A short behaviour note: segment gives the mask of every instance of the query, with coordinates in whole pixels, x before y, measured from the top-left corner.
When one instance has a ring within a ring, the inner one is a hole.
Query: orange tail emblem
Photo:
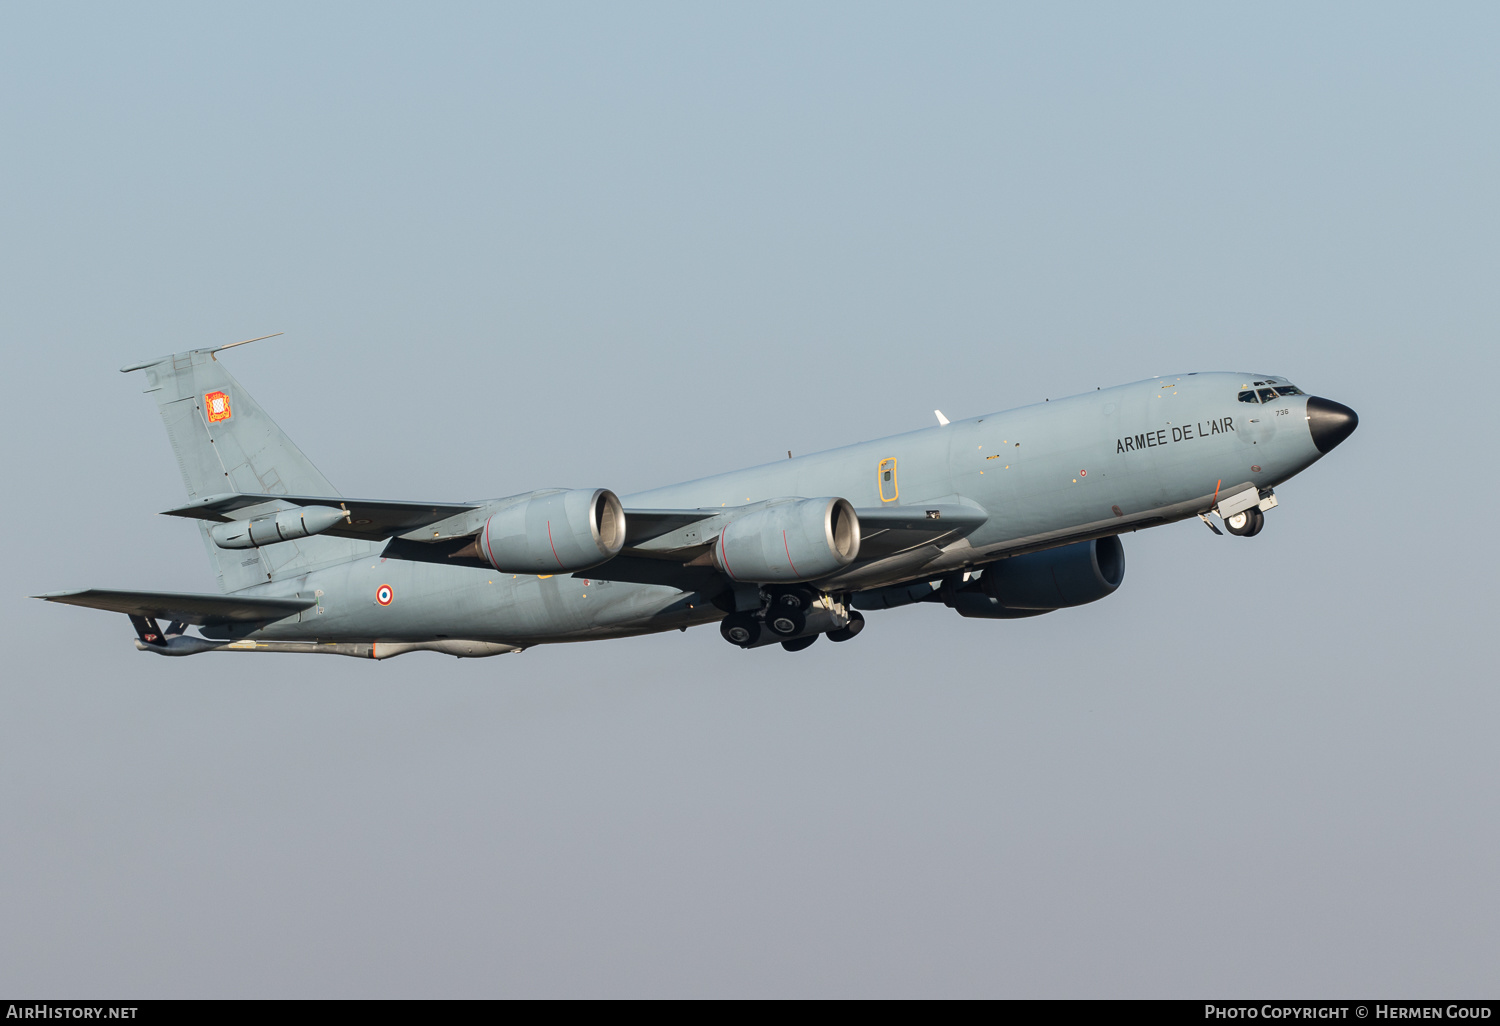
[[[208,421],[212,423],[229,419],[232,415],[229,399],[225,393],[217,391],[204,394],[204,406]]]

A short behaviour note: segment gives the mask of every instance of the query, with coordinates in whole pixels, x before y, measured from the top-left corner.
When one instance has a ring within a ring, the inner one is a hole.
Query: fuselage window
[[[1256,394],[1252,389],[1245,391],[1241,391],[1238,396],[1238,401],[1245,403],[1257,403],[1258,401]]]

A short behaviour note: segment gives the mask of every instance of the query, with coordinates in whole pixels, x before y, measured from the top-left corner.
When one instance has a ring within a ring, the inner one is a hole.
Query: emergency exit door
[[[899,495],[897,476],[897,459],[888,457],[880,462],[878,468],[878,481],[880,498],[882,502],[895,502]]]

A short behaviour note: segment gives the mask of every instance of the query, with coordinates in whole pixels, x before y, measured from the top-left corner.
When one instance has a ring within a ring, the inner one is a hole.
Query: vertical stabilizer
[[[155,396],[190,499],[226,493],[262,493],[270,496],[291,494],[336,497],[339,493],[218,360],[215,349],[199,349],[127,367],[123,371],[146,370],[149,393]],[[371,542],[327,537],[306,538],[248,550],[222,550],[211,541],[207,522],[200,524],[205,546],[218,574],[221,590],[229,592],[274,580],[288,579],[316,568],[364,556],[378,547]]]

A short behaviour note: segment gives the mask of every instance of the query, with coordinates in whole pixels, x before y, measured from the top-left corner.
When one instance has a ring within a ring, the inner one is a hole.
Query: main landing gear
[[[844,599],[800,587],[779,587],[762,589],[763,606],[760,610],[733,612],[720,622],[721,635],[730,643],[745,649],[780,643],[788,652],[806,650],[825,632],[835,643],[850,640],[864,628],[864,618],[859,612],[849,609]]]
[[[865,619],[861,613],[855,610],[849,610],[849,622],[845,627],[828,632],[829,640],[835,642],[842,642],[850,640],[861,632],[865,625]]]
[[[767,628],[783,640],[794,638],[803,633],[807,625],[807,611],[816,599],[810,592],[799,589],[770,591],[764,615],[764,621]]]
[[[761,622],[749,613],[733,613],[723,619],[720,624],[721,634],[725,640],[741,648],[752,648],[759,641],[762,629]]]

